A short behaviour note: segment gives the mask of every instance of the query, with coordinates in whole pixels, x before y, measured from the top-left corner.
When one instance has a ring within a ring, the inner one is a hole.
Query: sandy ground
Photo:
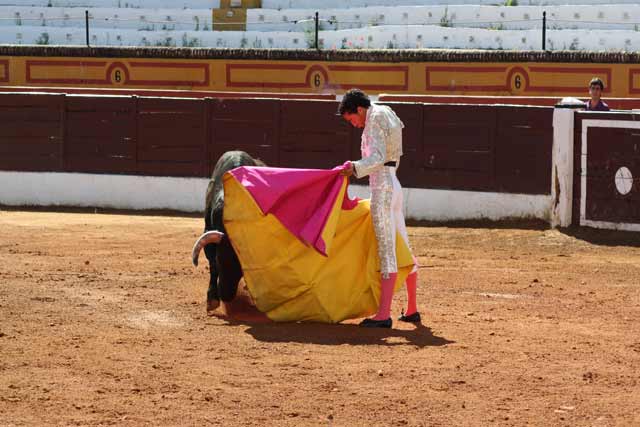
[[[202,228],[202,220],[191,217],[0,210],[0,425],[167,425],[272,426],[640,426],[640,234],[586,230],[563,231],[509,227],[410,227],[410,237],[420,261],[419,300],[424,322],[419,326],[394,323],[393,330],[364,330],[353,324],[253,324],[206,316],[204,301],[208,274],[206,268],[190,266],[189,250]],[[403,292],[394,299],[393,311],[397,316],[406,300]]]

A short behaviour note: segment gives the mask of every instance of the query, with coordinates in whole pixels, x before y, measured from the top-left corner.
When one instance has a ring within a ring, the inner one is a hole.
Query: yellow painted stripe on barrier
[[[392,63],[376,62],[306,61],[217,59],[105,57],[0,56],[0,86],[31,86],[172,89],[226,91],[244,91],[342,93],[354,85],[373,93],[453,95],[536,96],[587,96],[588,81],[596,75],[605,82],[604,97],[624,98],[637,96],[640,92],[640,64],[628,63],[570,63],[540,62],[530,63],[508,62],[410,62]]]

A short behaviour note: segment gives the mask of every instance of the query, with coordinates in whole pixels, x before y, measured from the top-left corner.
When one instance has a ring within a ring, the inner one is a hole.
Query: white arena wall
[[[504,1],[496,0],[391,0],[262,0],[262,8],[267,9],[308,8],[314,9],[331,8],[347,8],[362,7],[383,6],[410,5],[489,5],[504,4]],[[593,0],[518,0],[518,6],[535,5],[590,5],[613,4],[637,4],[637,0],[615,0],[611,1]]]
[[[541,46],[541,17],[543,8],[528,6],[506,7],[471,5],[433,6],[382,6],[348,9],[323,7],[319,9],[321,18],[320,42],[323,49],[398,48],[402,49],[443,48],[540,50]],[[96,46],[172,46],[242,48],[273,48],[296,49],[312,47],[314,24],[310,20],[316,9],[248,9],[247,31],[212,31],[211,9],[180,9],[178,2],[168,8],[145,9],[108,7],[90,9],[90,44]],[[627,5],[551,6],[547,9],[547,50],[634,51],[640,44],[640,4]],[[84,8],[0,6],[0,44],[86,45]],[[440,24],[444,18],[446,26]]]
[[[202,178],[188,178],[62,173],[0,172],[0,205],[18,206],[82,207],[139,210],[165,209],[187,212],[203,212],[208,179]],[[415,220],[444,221],[478,219],[495,220],[521,218],[550,220],[551,196],[441,190],[417,189],[404,189],[404,209],[406,217]],[[348,189],[351,197],[370,198],[367,186],[353,185]]]
[[[590,6],[563,5],[543,7],[537,6],[518,6],[454,5],[373,7],[344,9],[318,8],[321,29],[345,29],[385,25],[446,25],[458,28],[529,29],[542,29],[543,11],[546,12],[547,29],[600,29],[635,30],[640,20],[640,3],[626,5],[608,5],[602,4]],[[312,28],[316,9],[247,9],[247,30],[260,31],[304,31]]]
[[[6,0],[1,3],[8,6],[47,7],[73,7],[84,8],[88,7],[119,8],[171,8],[194,9],[211,9],[220,7],[220,0]]]
[[[171,30],[211,31],[213,19],[210,9],[181,9],[177,8],[155,9],[138,9],[126,10],[115,8],[93,8],[88,10],[90,19],[89,23],[90,31],[101,28],[118,29],[129,29],[141,31],[155,31],[164,28]],[[39,27],[43,31],[51,27],[55,28],[78,29],[85,30],[85,8],[27,7],[12,7],[0,6],[0,26],[13,28],[17,31],[22,27]]]
[[[409,49],[432,48],[455,49],[540,50],[542,43],[540,30],[494,30],[471,28],[455,28],[435,26],[382,26],[360,29],[332,31],[321,31],[319,37],[322,49],[379,49],[394,48]],[[149,31],[102,29],[93,29],[90,36],[90,44],[96,46],[175,46],[241,48],[265,48],[304,49],[312,46],[312,34],[295,32],[219,31]],[[635,46],[640,46],[640,31],[594,30],[546,30],[547,50],[583,50],[621,52],[633,50]],[[0,43],[21,44],[39,44],[45,34],[49,45],[85,46],[85,30],[81,28],[27,27],[4,27],[0,26]]]
[[[346,9],[318,8],[322,30],[345,29],[384,25],[439,25],[443,23],[458,28],[540,29],[543,10],[547,12],[547,29],[600,29],[635,30],[640,20],[640,4],[609,5],[579,6],[571,5],[540,7],[536,6],[520,6],[516,7],[472,5],[455,5],[374,7]],[[168,7],[164,8],[143,8],[129,9],[101,7],[88,9],[90,18],[90,28],[136,29],[142,31],[160,30],[163,26],[173,30],[194,30],[197,24],[199,31],[211,31],[213,17],[210,9]],[[85,8],[0,6],[0,26],[18,27],[23,26],[85,28]],[[313,29],[316,9],[247,9],[247,31],[294,31],[299,32]]]
[[[102,7],[125,8],[159,8],[214,9],[220,7],[220,0],[6,0],[1,4],[9,6],[50,7]],[[408,5],[489,5],[504,4],[504,1],[496,0],[262,0],[262,9],[280,9],[303,8],[307,9],[344,8]],[[637,4],[637,0],[615,0],[611,1],[593,0],[518,0],[518,6],[563,5],[590,5],[613,4]]]

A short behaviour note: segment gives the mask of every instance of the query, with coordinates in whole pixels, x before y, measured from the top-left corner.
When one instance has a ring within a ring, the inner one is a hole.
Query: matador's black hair
[[[353,88],[346,92],[339,106],[337,114],[341,116],[346,113],[352,114],[356,113],[358,107],[362,107],[367,109],[371,106],[371,102],[368,96],[364,92],[359,89]]]

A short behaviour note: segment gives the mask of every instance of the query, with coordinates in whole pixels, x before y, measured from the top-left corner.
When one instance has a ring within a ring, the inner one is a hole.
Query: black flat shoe
[[[367,318],[360,322],[359,326],[369,328],[391,328],[392,326],[392,322],[391,318],[390,318],[383,320],[376,320],[368,318]]]
[[[404,314],[399,317],[398,320],[403,322],[412,323],[419,323],[421,322],[421,318],[420,313],[416,311],[416,312],[410,315],[406,316]]]

